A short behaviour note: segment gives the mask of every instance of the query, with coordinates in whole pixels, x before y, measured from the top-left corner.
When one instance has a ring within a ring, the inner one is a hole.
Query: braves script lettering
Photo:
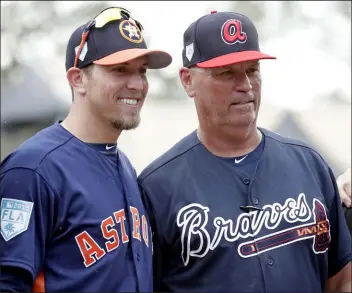
[[[181,234],[182,248],[182,258],[185,266],[189,263],[190,257],[204,257],[210,250],[214,250],[219,244],[222,238],[229,242],[234,242],[240,238],[244,239],[256,236],[261,230],[264,225],[266,229],[275,230],[283,220],[289,223],[295,223],[299,222],[304,223],[311,219],[312,213],[307,203],[305,194],[301,193],[296,200],[292,198],[288,198],[283,205],[276,203],[264,206],[261,211],[254,211],[240,214],[235,223],[230,219],[226,220],[221,217],[216,217],[213,222],[215,229],[214,237],[210,236],[207,230],[209,208],[196,203],[190,204],[179,210],[177,217],[177,224],[182,230]],[[239,252],[242,257],[246,257],[254,255],[253,251],[247,256]],[[195,248],[193,243],[199,243],[199,246]],[[304,233],[300,225],[301,229],[296,233]],[[197,241],[191,241],[198,237]],[[322,208],[325,216],[325,209]],[[301,237],[298,234],[297,238]],[[321,203],[319,206],[323,207]]]

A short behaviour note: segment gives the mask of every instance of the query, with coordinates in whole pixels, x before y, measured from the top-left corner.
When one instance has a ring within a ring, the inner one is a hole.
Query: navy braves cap
[[[166,67],[172,63],[172,57],[167,52],[148,49],[142,34],[142,27],[140,23],[130,17],[128,11],[121,8],[112,7],[102,10],[95,19],[77,28],[72,34],[67,45],[66,54],[66,61],[65,63],[66,71],[75,65],[76,53],[82,41],[82,35],[88,31],[87,27],[92,24],[84,45],[82,48],[76,67],[82,68],[93,63],[100,65],[113,65],[126,62],[142,56],[148,56],[148,67],[152,69],[158,69]],[[98,25],[98,16],[105,16],[104,24]],[[120,9],[127,12],[128,13],[121,13]],[[121,17],[115,17],[115,14],[119,14]]]
[[[200,18],[189,26],[184,33],[182,57],[184,67],[190,67],[195,65],[204,68],[209,68],[223,66],[246,61],[265,59],[275,59],[277,58],[260,52],[258,34],[256,28],[251,20],[247,16],[233,12],[219,12],[213,11],[210,13]]]

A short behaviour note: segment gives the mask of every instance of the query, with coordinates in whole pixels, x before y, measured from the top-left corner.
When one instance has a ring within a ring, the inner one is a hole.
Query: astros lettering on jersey
[[[109,216],[101,222],[101,230],[103,237],[108,240],[105,243],[105,247],[101,247],[87,231],[83,231],[75,237],[78,246],[84,260],[84,264],[87,268],[96,262],[96,261],[101,259],[105,254],[118,248],[120,244],[125,244],[129,242],[129,238],[126,232],[125,223],[126,219],[125,210],[121,208],[121,210],[114,212],[113,216]],[[137,208],[130,206],[130,210],[133,221],[133,228],[132,237],[137,240],[141,241],[142,237],[145,244],[149,247],[148,232],[148,224],[145,215],[142,215],[140,222],[139,212]],[[122,236],[120,241],[117,230],[119,229]],[[115,224],[120,227],[114,228]]]
[[[151,291],[153,282],[152,275],[152,251],[150,227],[143,205],[136,179],[136,173],[126,156],[115,146],[106,148],[105,144],[87,144],[74,137],[57,122],[27,141],[20,151],[16,151],[2,163],[0,176],[1,212],[1,226],[0,249],[7,253],[0,255],[0,265],[6,264],[24,269],[30,273],[34,281],[33,291],[55,291],[62,290],[72,292],[79,291],[96,292],[104,289],[108,291]]]

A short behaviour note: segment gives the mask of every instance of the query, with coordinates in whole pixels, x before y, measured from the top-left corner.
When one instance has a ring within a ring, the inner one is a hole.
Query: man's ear
[[[187,94],[190,98],[194,98],[195,96],[195,90],[194,88],[192,76],[189,68],[183,67],[179,70],[179,76],[182,84]]]
[[[68,80],[73,90],[74,91],[80,93],[78,94],[84,95],[86,92],[83,81],[83,71],[78,68],[73,67],[69,69],[66,74]]]

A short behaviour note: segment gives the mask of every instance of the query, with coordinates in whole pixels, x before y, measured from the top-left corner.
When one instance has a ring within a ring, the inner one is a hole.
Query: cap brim
[[[106,66],[119,64],[127,62],[143,56],[148,56],[148,67],[151,69],[159,69],[164,68],[168,66],[172,63],[172,59],[171,55],[163,51],[146,49],[135,48],[133,49],[128,49],[120,51],[100,59],[93,62],[94,64]]]
[[[252,61],[264,59],[275,59],[277,58],[266,54],[264,54],[258,51],[244,51],[242,52],[238,52],[232,53],[218,57],[202,62],[195,64],[199,67],[206,68],[210,68],[230,65],[233,64],[248,61]]]

